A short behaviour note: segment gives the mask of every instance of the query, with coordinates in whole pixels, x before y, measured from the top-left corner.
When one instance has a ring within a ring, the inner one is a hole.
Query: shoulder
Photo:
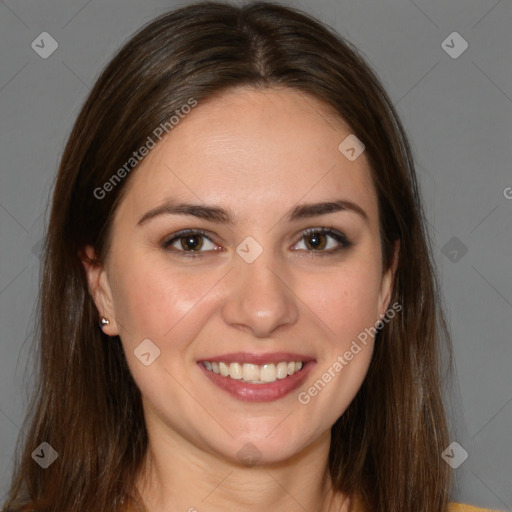
[[[486,508],[479,508],[471,505],[459,503],[451,502],[449,505],[448,512],[499,512],[499,511]]]

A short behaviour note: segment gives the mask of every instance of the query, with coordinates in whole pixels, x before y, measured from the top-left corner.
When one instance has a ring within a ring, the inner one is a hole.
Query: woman
[[[351,46],[311,17],[282,6],[259,2],[242,7],[202,2],[159,17],[130,40],[102,73],[79,115],[64,152],[54,192],[42,281],[39,385],[6,510],[77,511],[279,510],[438,512],[475,509],[449,503],[450,468],[440,455],[450,443],[440,391],[440,343],[450,346],[439,301],[410,148],[395,110],[374,74]]]

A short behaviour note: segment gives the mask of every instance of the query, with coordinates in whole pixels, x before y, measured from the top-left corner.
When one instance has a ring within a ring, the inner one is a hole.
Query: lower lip
[[[304,364],[302,369],[294,374],[283,379],[278,379],[274,382],[261,384],[254,384],[238,379],[233,379],[230,377],[224,377],[206,369],[202,363],[197,364],[205,374],[215,385],[229,393],[237,399],[249,402],[269,402],[277,400],[284,397],[299,387],[304,381],[315,363],[314,361],[309,361]]]

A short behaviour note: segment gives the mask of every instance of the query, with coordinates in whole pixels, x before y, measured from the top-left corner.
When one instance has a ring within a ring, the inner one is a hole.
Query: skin
[[[103,330],[110,336],[120,335],[131,372],[142,394],[150,447],[137,485],[151,512],[202,511],[349,510],[349,501],[340,493],[331,491],[327,468],[331,427],[352,401],[365,378],[373,350],[372,337],[355,357],[306,405],[299,403],[297,392],[306,390],[344,354],[361,331],[373,325],[388,310],[395,265],[384,273],[382,268],[377,199],[365,154],[350,162],[337,148],[352,130],[315,98],[292,90],[238,88],[198,104],[132,172],[125,196],[114,215],[110,252],[101,266],[84,262],[91,292],[100,313],[111,321]],[[299,352],[317,360],[304,385],[274,402],[252,403],[240,401],[211,383],[199,368],[196,361],[235,351],[258,353]],[[232,225],[181,215],[162,215],[137,226],[143,214],[170,199],[219,206],[231,210],[235,217]],[[349,210],[289,222],[284,215],[297,204],[322,202],[341,199],[353,201],[366,213],[366,218]],[[210,241],[203,238],[202,256],[187,259],[179,240],[166,250],[161,244],[179,230],[206,229]],[[352,245],[329,255],[328,250],[341,244],[326,234],[327,248],[311,249],[311,236],[301,239],[305,229],[325,226],[344,233]],[[147,367],[134,354],[134,349],[147,337],[160,349],[160,357]],[[235,249],[249,235],[261,245],[263,252],[253,263],[246,263]],[[244,466],[237,454],[250,441],[262,455],[256,466]],[[94,256],[93,247],[86,248],[87,255]]]

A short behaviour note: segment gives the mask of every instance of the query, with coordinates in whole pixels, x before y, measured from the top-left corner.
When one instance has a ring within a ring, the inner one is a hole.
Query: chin
[[[250,467],[284,463],[296,457],[300,457],[303,452],[307,449],[311,441],[305,438],[303,433],[298,437],[293,432],[274,422],[271,427],[262,429],[261,432],[249,436],[245,434],[235,439],[230,439],[229,444],[229,450],[226,456],[238,464]],[[275,431],[279,429],[283,429],[278,433]]]

